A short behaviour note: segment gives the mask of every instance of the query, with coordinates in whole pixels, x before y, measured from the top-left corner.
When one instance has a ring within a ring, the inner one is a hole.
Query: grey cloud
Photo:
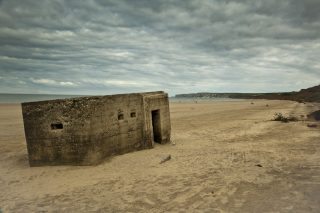
[[[0,4],[0,71],[1,81],[0,90],[5,92],[16,91],[20,88],[22,92],[43,91],[51,93],[93,93],[98,94],[136,91],[141,90],[166,90],[171,94],[183,92],[210,91],[246,91],[255,90],[259,91],[292,90],[317,84],[319,73],[320,19],[318,11],[320,4],[317,0],[297,1],[299,0],[269,1],[257,0],[235,1],[228,0],[222,1],[183,0],[147,1],[91,0],[83,1],[67,0],[22,1],[14,0],[2,0]],[[18,86],[14,89],[10,89],[14,83]]]

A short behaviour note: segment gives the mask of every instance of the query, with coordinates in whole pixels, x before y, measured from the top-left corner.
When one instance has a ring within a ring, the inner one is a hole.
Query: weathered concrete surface
[[[153,131],[156,131],[157,142],[164,143],[170,141],[171,128],[168,97],[166,93],[162,92],[151,92],[149,93],[139,93],[104,96],[98,96],[59,100],[22,103],[22,109],[30,166],[53,165],[71,164],[72,165],[92,165],[100,163],[105,157],[153,147],[155,137]],[[158,112],[159,118],[152,121],[152,112]],[[157,128],[152,127],[157,124]]]

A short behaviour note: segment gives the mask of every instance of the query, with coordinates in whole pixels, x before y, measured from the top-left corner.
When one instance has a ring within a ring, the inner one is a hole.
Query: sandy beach
[[[197,102],[170,103],[172,134],[172,144],[156,145],[154,149],[140,151],[113,157],[98,166],[79,166],[29,167],[20,104],[0,104],[0,208],[2,212],[320,212],[320,127],[310,128],[306,125],[315,122],[306,120],[306,115],[315,110],[319,110],[320,104],[309,103],[305,104],[289,101],[275,101],[255,100],[253,104],[248,101]],[[271,121],[276,112],[298,117],[300,121],[285,123]],[[172,159],[162,164],[159,163],[169,153]]]

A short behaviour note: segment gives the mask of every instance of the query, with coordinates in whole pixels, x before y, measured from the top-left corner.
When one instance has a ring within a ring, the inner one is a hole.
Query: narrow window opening
[[[136,112],[131,112],[130,116],[132,117],[136,117]]]
[[[59,129],[63,129],[63,124],[61,123],[52,123],[51,125],[51,129],[54,130]]]
[[[124,114],[120,113],[119,115],[118,113],[118,120],[123,120],[124,118]]]

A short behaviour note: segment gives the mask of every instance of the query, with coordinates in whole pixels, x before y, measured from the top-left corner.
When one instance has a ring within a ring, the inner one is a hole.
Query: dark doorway
[[[151,114],[152,114],[152,120],[153,132],[153,136],[154,142],[161,143],[162,139],[161,134],[161,127],[160,114],[160,110],[153,110]]]

